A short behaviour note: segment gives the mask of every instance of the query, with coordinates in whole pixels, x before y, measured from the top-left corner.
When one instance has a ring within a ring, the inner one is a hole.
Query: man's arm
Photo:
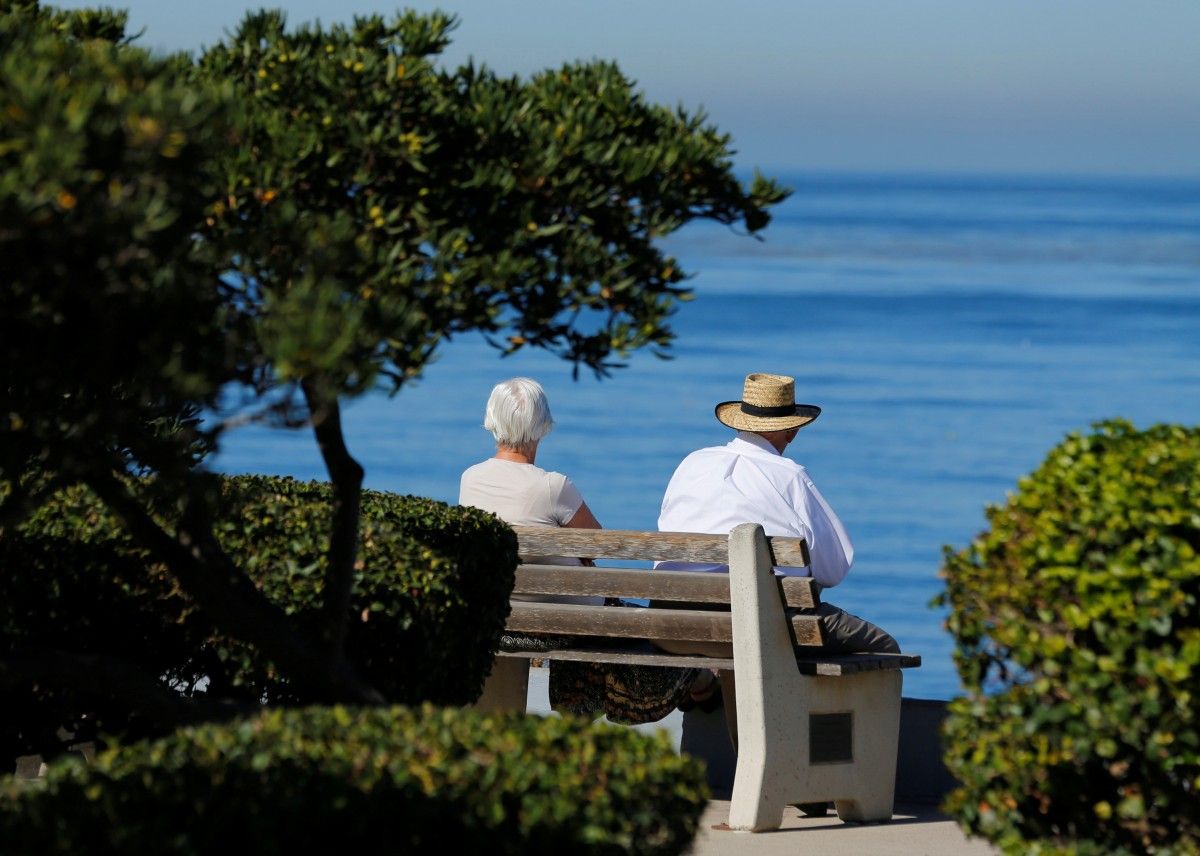
[[[810,533],[806,535],[811,560],[810,575],[824,587],[835,587],[845,578],[854,560],[854,547],[843,524],[810,479],[805,477],[796,481],[798,510]]]

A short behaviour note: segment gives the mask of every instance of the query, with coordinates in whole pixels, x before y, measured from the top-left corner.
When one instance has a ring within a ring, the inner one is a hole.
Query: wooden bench
[[[514,596],[591,596],[687,603],[687,608],[626,608],[513,600],[506,628],[510,633],[590,636],[586,644],[550,651],[500,650],[477,707],[484,710],[526,710],[530,658],[735,670],[738,752],[729,819],[730,828],[754,831],[777,829],[789,804],[833,801],[842,820],[881,821],[892,817],[901,702],[901,669],[920,665],[920,657],[901,654],[822,654],[822,627],[817,616],[785,612],[785,607],[812,608],[819,603],[819,587],[808,577],[775,577],[771,566],[808,566],[807,547],[802,539],[766,537],[761,526],[744,523],[727,536],[673,533],[516,527],[521,557],[574,557],[729,564],[729,574],[528,564],[518,566]],[[622,639],[732,642],[733,659],[630,649]]]

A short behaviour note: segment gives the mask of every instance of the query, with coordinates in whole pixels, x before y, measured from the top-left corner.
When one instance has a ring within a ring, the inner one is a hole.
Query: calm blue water
[[[698,297],[677,315],[678,342],[672,362],[641,354],[609,381],[571,380],[569,366],[532,352],[504,360],[475,337],[452,341],[420,382],[393,399],[372,395],[348,406],[347,431],[352,450],[366,467],[368,487],[455,501],[460,470],[492,453],[491,436],[481,428],[483,405],[494,382],[519,373],[536,377],[546,385],[558,426],[542,444],[538,464],[570,474],[603,524],[611,528],[654,528],[662,491],[677,461],[696,447],[725,442],[729,433],[711,417],[714,403],[739,397],[744,373],[766,371],[796,375],[799,398],[825,408],[820,420],[802,432],[787,454],[804,463],[855,539],[858,559],[848,579],[826,599],[883,625],[926,664],[906,674],[905,695],[947,699],[960,691],[940,613],[926,606],[941,587],[937,576],[942,545],[964,546],[984,525],[984,505],[999,502],[1065,433],[1117,415],[1144,426],[1161,421],[1200,423],[1200,181],[1067,180],[797,175],[783,178],[796,189],[760,242],[709,225],[688,227],[669,246],[691,273]],[[220,470],[325,477],[311,436],[248,428],[234,434],[215,463]]]

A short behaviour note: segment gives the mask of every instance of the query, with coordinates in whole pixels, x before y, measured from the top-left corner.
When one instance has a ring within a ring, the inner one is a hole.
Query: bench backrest
[[[589,567],[523,563],[518,568],[512,608],[507,627],[512,632],[725,642],[733,641],[729,573]],[[730,537],[706,534],[526,527],[515,527],[521,557],[562,557],[730,564]],[[774,577],[770,565],[806,567],[810,560],[803,538],[765,538],[769,558],[748,569],[773,587],[782,605],[811,609],[819,603],[819,588],[809,577]],[[613,607],[533,602],[523,599],[548,596],[581,596],[653,600],[687,604],[686,608],[620,609]],[[794,645],[815,646],[822,644],[821,622],[813,615],[794,615],[787,620]]]
[[[602,530],[515,526],[521,556],[548,555],[591,558],[630,559],[650,561],[688,561],[702,563],[727,563],[729,554],[729,535],[625,530]],[[808,567],[810,560],[806,541],[801,538],[765,536],[775,566]]]

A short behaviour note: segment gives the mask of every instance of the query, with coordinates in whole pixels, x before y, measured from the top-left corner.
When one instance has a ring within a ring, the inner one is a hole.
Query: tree
[[[215,406],[222,386],[246,378],[257,360],[234,294],[220,279],[215,247],[195,240],[196,229],[216,191],[217,157],[230,126],[227,98],[185,80],[186,58],[156,58],[123,42],[124,16],[108,13],[55,14],[31,2],[0,5],[0,101],[6,136],[0,144],[0,254],[5,260],[0,300],[3,405],[0,410],[0,537],[53,489],[82,480],[123,516],[125,524],[172,569],[181,586],[233,633],[260,645],[277,662],[326,695],[371,698],[371,690],[355,681],[348,667],[296,632],[290,622],[215,545],[205,504],[213,488],[196,464],[216,440],[198,421],[199,410]],[[6,659],[4,678],[78,681],[101,667],[82,653],[42,649]],[[125,663],[103,664],[129,695],[164,697],[156,675],[139,675]],[[174,505],[179,526],[164,528],[160,513]],[[170,704],[183,717],[205,706]],[[152,473],[156,478],[130,481],[131,472]]]
[[[152,57],[125,44],[120,18],[110,19],[102,41],[64,27],[35,3],[1,5],[7,30],[23,33],[6,53],[5,88],[29,103],[14,142],[0,151],[4,188],[0,251],[22,262],[4,269],[6,425],[0,424],[0,444],[19,438],[1,465],[9,520],[36,502],[36,481],[23,477],[31,459],[94,488],[220,626],[262,648],[317,700],[375,701],[380,695],[347,664],[343,651],[357,550],[362,470],[346,446],[340,424],[340,399],[383,385],[395,393],[424,367],[442,341],[476,329],[503,351],[539,346],[603,375],[640,347],[665,356],[672,337],[668,317],[689,294],[680,265],[660,250],[659,239],[697,217],[760,231],[786,191],[760,176],[746,189],[733,176],[729,140],[698,114],[648,104],[611,63],[572,64],[520,81],[469,64],[449,71],[436,65],[455,22],[443,14],[358,18],[349,26],[287,28],[277,11],[249,15],[232,35],[193,62]],[[199,461],[230,427],[250,418],[312,427],[333,483],[332,525],[320,632],[300,635],[220,548],[212,534],[212,488]],[[111,227],[100,213],[134,214],[104,196],[124,174],[178,191],[173,208],[148,197],[138,222]],[[72,114],[73,95],[95,77],[95,114]],[[155,128],[155,156],[140,154],[138,128]],[[122,265],[140,265],[147,271],[134,288]],[[180,512],[168,524],[154,507],[166,501]],[[131,468],[155,475],[151,482],[129,483]],[[97,56],[118,67],[106,77],[97,74]],[[225,421],[201,423],[201,410],[220,412]],[[40,51],[59,52],[56,60],[29,64]],[[187,108],[203,120],[171,124]],[[99,312],[112,333],[88,327]],[[105,270],[104,290],[88,287]],[[36,211],[38,230],[22,227]],[[19,151],[51,152],[39,160]],[[116,130],[103,131],[102,111]]]

